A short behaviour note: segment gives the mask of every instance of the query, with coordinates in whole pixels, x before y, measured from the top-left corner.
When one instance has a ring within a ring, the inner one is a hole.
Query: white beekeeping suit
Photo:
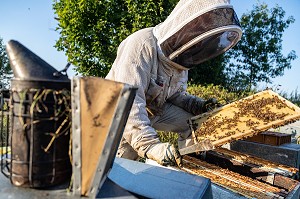
[[[156,130],[175,132],[179,134],[179,147],[187,146],[191,132],[186,120],[193,116],[201,113],[207,111],[206,103],[214,101],[205,101],[200,98],[189,95],[185,92],[187,87],[188,73],[189,69],[226,51],[235,45],[241,37],[242,33],[237,17],[233,9],[228,0],[180,0],[168,18],[160,24],[154,27],[143,29],[134,33],[124,40],[119,46],[116,59],[109,73],[105,78],[125,83],[138,87],[137,93],[126,125],[121,143],[119,147],[117,156],[131,159],[135,159],[139,156],[152,159],[163,165],[179,163],[181,162],[180,156],[175,148],[168,143],[161,143],[158,138]]]

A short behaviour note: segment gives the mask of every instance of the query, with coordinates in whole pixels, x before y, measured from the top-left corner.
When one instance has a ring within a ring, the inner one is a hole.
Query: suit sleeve
[[[151,70],[153,66],[156,54],[155,46],[151,43],[154,43],[152,38],[150,37],[143,40],[139,39],[139,35],[135,35],[127,38],[126,40],[122,42],[118,49],[117,57],[113,65],[111,70],[106,78],[109,79],[125,83],[135,86],[138,88],[126,126],[123,135],[126,140],[141,157],[145,157],[145,153],[152,144],[160,143],[155,129],[151,127],[150,121],[146,109],[146,99],[145,94],[148,88],[149,82],[150,82]]]
[[[198,115],[204,112],[203,109],[203,107],[205,100],[196,96],[191,95],[186,92],[187,91],[183,91],[181,92],[177,92],[171,96],[168,100],[168,101],[177,106],[180,107],[186,111],[195,115]]]

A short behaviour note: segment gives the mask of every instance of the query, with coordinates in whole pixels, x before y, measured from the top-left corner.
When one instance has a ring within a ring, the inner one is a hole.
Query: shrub
[[[290,101],[298,106],[300,106],[300,92],[299,94],[298,89],[294,90],[296,91],[292,91],[289,95],[287,92],[281,91],[279,93],[280,95]]]
[[[210,84],[205,86],[197,85],[189,85],[188,90],[187,88],[188,93],[199,97],[204,99],[215,98],[222,104],[224,105],[235,101],[247,96],[254,94],[255,91],[254,90],[250,92],[244,92],[238,93],[230,92],[221,86],[217,85]]]

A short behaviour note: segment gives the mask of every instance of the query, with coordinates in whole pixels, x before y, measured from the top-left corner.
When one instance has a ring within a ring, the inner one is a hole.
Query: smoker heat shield
[[[195,145],[180,149],[180,154],[182,155],[200,151],[209,150],[235,140],[241,139],[252,136],[272,128],[282,126],[300,119],[300,108],[277,94],[270,90],[266,90],[229,104],[214,110],[194,117],[189,120],[189,124],[192,130]]]
[[[94,77],[87,77],[81,78],[77,77],[72,79],[72,135],[73,153],[72,157],[73,161],[73,177],[74,175],[73,190],[75,195],[81,195],[91,197],[95,196],[105,180],[112,166],[117,150],[135,95],[136,88],[130,86],[125,84]]]

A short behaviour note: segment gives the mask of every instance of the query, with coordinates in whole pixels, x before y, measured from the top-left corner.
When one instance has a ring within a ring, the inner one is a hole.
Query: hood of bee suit
[[[196,66],[225,52],[234,46],[240,39],[242,35],[242,30],[240,26],[238,18],[229,0],[180,0],[174,9],[165,21],[156,26],[153,31],[158,43],[161,52],[165,57],[178,65],[182,66],[186,69]]]

